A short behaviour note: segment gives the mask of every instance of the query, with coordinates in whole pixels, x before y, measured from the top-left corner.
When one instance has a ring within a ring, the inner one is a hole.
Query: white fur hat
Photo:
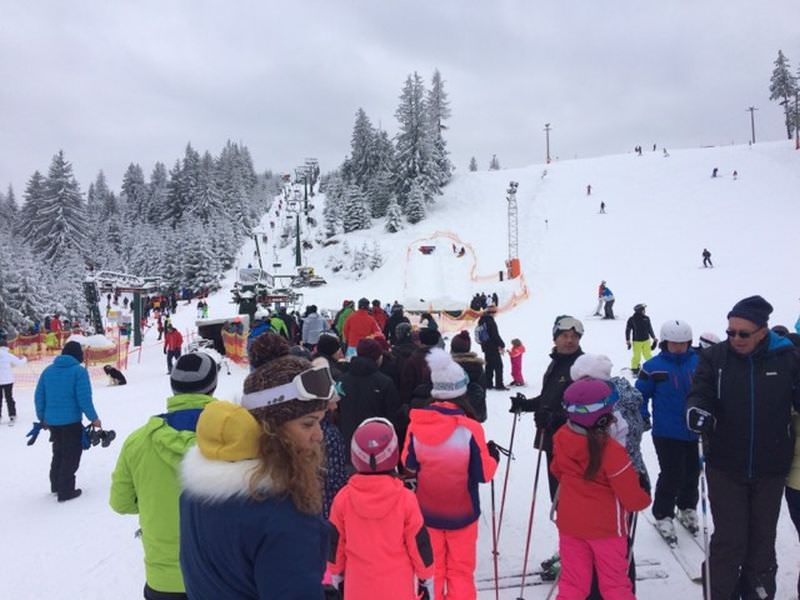
[[[453,361],[449,353],[439,348],[434,348],[429,351],[426,359],[430,369],[432,386],[431,396],[436,399],[452,399],[464,395],[467,390],[469,379],[462,367]]]
[[[570,370],[570,376],[573,381],[577,381],[583,378],[588,377],[593,379],[608,380],[611,378],[611,371],[614,365],[608,356],[600,354],[582,354],[574,362]]]

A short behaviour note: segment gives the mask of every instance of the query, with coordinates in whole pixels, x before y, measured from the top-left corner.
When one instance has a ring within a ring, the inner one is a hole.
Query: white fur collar
[[[181,481],[183,490],[188,494],[210,503],[219,503],[235,497],[246,497],[250,495],[250,475],[252,471],[258,464],[258,459],[251,459],[233,462],[214,460],[206,458],[201,452],[198,447],[194,446],[184,456],[181,466]],[[268,492],[270,488],[270,480],[264,480],[259,487],[262,491]]]

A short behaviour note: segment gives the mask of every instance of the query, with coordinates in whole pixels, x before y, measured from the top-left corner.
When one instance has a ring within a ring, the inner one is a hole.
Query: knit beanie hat
[[[584,379],[575,382],[568,386],[564,393],[563,398],[568,420],[582,427],[591,428],[595,426],[600,418],[613,412],[615,403],[618,399],[617,392],[605,382],[597,379]]]
[[[321,399],[304,400],[297,398],[275,398],[273,402],[265,406],[259,404],[255,396],[247,397],[258,392],[292,383],[293,378],[300,373],[313,367],[308,360],[290,354],[288,344],[279,335],[265,334],[260,337],[268,339],[262,345],[260,355],[264,362],[246,377],[244,382],[242,403],[243,407],[255,406],[249,409],[256,419],[266,421],[276,426],[311,413],[326,409],[329,399]]]
[[[381,347],[374,339],[368,338],[362,338],[357,345],[357,356],[369,359],[377,363],[382,355]]]
[[[370,301],[366,298],[360,298],[358,302],[358,309],[369,309],[370,307]]]
[[[76,359],[80,363],[82,363],[84,359],[83,349],[79,342],[73,340],[67,342],[64,346],[62,350],[62,355],[66,355],[71,356]]]
[[[426,360],[429,367],[432,386],[431,395],[434,399],[454,399],[466,394],[469,379],[462,367],[453,361],[450,355],[440,348],[433,348],[427,353]]]
[[[289,343],[284,337],[270,331],[268,331],[258,336],[254,339],[248,352],[248,357],[252,368],[255,369],[259,367],[276,355],[277,352],[281,355],[289,353]]]
[[[216,389],[218,369],[217,364],[211,356],[204,352],[193,352],[179,357],[170,375],[170,384],[174,394],[186,394],[190,393],[203,394],[210,394]]]
[[[574,362],[570,370],[570,377],[573,381],[577,381],[586,378],[602,380],[610,380],[613,364],[608,356],[600,354],[582,354]]]
[[[316,350],[318,354],[328,357],[332,357],[341,347],[339,339],[334,335],[323,333],[319,338],[316,346]]]
[[[361,473],[374,473],[389,472],[396,468],[399,460],[399,443],[394,427],[387,419],[379,418],[368,418],[360,424],[353,435],[351,443],[351,461],[356,470]]]
[[[196,444],[203,455],[208,459],[226,461],[237,461],[256,458],[259,453],[259,442],[262,430],[258,422],[251,412],[240,406],[230,402],[216,400],[207,404],[201,413],[197,423],[196,432]]]
[[[736,317],[744,319],[749,321],[760,327],[766,326],[770,315],[773,310],[772,305],[759,295],[754,295],[737,302],[727,316],[727,318]]]
[[[463,330],[451,339],[451,353],[465,353],[470,352],[471,346],[471,342],[469,332],[465,330]]]
[[[397,343],[403,343],[411,340],[412,336],[412,327],[410,323],[406,322],[400,322],[395,327],[395,339]]]
[[[426,327],[419,330],[419,338],[421,345],[429,347],[433,347],[437,345],[441,340],[441,336],[438,331],[438,330]]]

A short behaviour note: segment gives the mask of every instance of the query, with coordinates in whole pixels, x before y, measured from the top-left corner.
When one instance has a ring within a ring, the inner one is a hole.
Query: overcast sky
[[[0,0],[0,190],[12,182],[19,200],[28,178],[36,168],[45,174],[53,154],[63,148],[85,190],[101,168],[115,190],[128,163],[139,162],[148,174],[157,159],[170,166],[188,143],[216,154],[228,138],[248,145],[258,169],[290,170],[306,157],[318,157],[323,171],[336,167],[347,154],[355,111],[360,107],[393,135],[396,131],[395,110],[406,75],[417,70],[428,83],[435,67],[441,70],[453,109],[446,138],[457,170],[464,172],[473,154],[483,170],[495,152],[503,167],[516,167],[544,161],[544,123],[552,123],[551,154],[562,159],[625,152],[637,144],[672,148],[748,142],[751,131],[747,106],[756,105],[756,141],[778,140],[785,135],[780,107],[768,100],[769,79],[778,50],[782,48],[795,70],[800,63],[800,1],[672,0],[660,3],[624,0],[539,2],[494,0],[230,1]]]

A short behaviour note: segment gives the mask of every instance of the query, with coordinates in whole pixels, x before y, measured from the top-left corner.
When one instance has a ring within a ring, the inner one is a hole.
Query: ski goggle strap
[[[243,395],[241,405],[248,410],[276,405],[294,400],[308,401],[323,400],[332,400],[335,395],[335,385],[328,366],[317,366],[297,374],[289,383]]]
[[[583,325],[581,321],[569,315],[564,315],[556,318],[553,328],[553,335],[557,336],[559,332],[566,331],[573,329],[579,336],[583,336],[584,330]]]

